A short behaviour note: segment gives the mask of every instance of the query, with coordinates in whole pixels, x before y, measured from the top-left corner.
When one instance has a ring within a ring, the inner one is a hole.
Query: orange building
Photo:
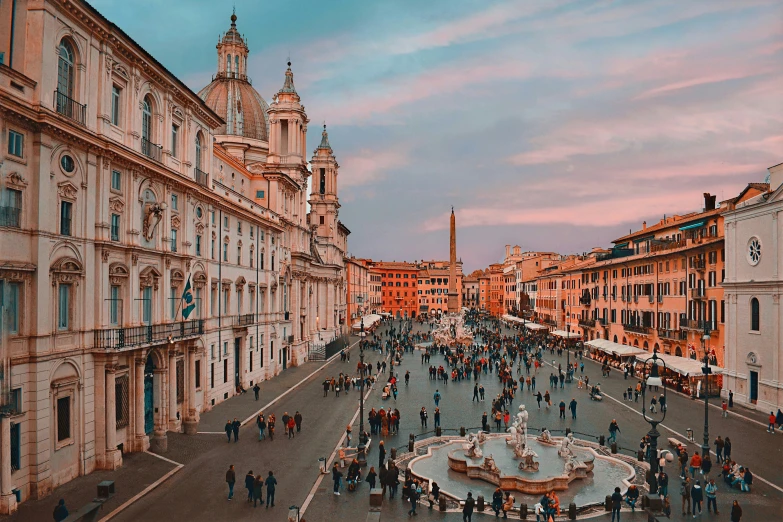
[[[417,285],[419,268],[414,263],[402,262],[374,262],[372,268],[374,273],[379,273],[381,277],[381,312],[390,313],[395,317],[402,317],[411,318],[416,317],[418,308]]]
[[[488,303],[488,310],[490,314],[496,317],[500,317],[506,312],[503,304],[504,294],[504,282],[503,265],[498,263],[494,263],[489,266],[490,286],[490,297]]]
[[[423,261],[417,264],[419,269],[418,276],[418,314],[440,315],[449,311],[447,306],[450,272],[449,261]],[[463,284],[462,261],[457,261],[456,266],[457,277],[456,286],[458,297],[458,308],[463,307]]]
[[[482,272],[477,276],[478,280],[478,308],[483,311],[489,312],[489,307],[491,292],[491,280],[488,268]]]
[[[717,365],[724,365],[725,307],[722,284],[725,273],[724,227],[722,213],[732,208],[737,198],[715,205],[715,197],[705,193],[705,205],[702,211],[667,217],[649,228],[644,222],[641,229],[613,241],[614,247],[608,252],[593,252],[570,266],[560,265],[549,278],[539,278],[538,300],[541,304],[543,283],[549,285],[555,276],[560,279],[558,300],[567,326],[587,340],[601,338],[651,351],[657,347],[664,354],[703,358],[706,349]],[[758,189],[749,186],[745,191]]]

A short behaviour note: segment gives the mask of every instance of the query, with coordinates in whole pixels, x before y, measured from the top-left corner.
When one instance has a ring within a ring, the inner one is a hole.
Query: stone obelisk
[[[452,209],[450,219],[450,265],[449,282],[447,302],[447,310],[449,314],[458,313],[457,275],[456,258],[456,228],[454,211],[452,206]]]

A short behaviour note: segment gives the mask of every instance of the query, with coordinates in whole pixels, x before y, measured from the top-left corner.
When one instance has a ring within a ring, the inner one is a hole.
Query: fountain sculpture
[[[534,471],[538,471],[539,467],[539,463],[534,460],[538,455],[527,445],[527,423],[529,415],[524,405],[520,405],[519,410],[512,425],[508,430],[513,436],[507,439],[507,443],[513,445],[515,457],[522,459],[518,466],[520,470]]]
[[[450,346],[463,345],[470,345],[473,341],[473,337],[470,331],[464,325],[464,318],[462,313],[444,315],[437,326],[433,331],[433,338],[438,344]]]

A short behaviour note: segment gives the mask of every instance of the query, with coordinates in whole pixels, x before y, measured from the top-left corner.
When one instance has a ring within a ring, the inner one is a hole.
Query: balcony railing
[[[252,313],[239,315],[233,317],[233,325],[239,327],[247,326],[256,323],[256,314]]]
[[[658,336],[663,339],[668,339],[681,341],[682,340],[687,340],[687,333],[681,330],[657,329]]]
[[[690,289],[690,295],[692,299],[703,299],[705,296],[705,291],[704,287],[696,287],[698,288],[694,288]]]
[[[706,268],[706,263],[704,259],[696,259],[693,263],[693,268],[698,271],[704,271]]]
[[[118,350],[126,348],[133,348],[146,345],[184,339],[204,334],[204,319],[196,320],[122,328],[95,330],[94,335],[95,348],[102,349],[113,349]]]
[[[596,320],[599,325],[602,326],[606,327],[608,324],[608,320],[604,318],[600,318]]]
[[[665,297],[661,294],[660,293],[657,297],[658,304],[659,303],[663,303],[663,298]]]
[[[634,333],[650,335],[651,331],[650,327],[634,325],[630,324],[624,324],[623,327],[625,331]]]
[[[0,226],[19,228],[21,227],[21,208],[12,207],[8,206],[0,206]]]
[[[195,179],[198,184],[207,187],[208,185],[209,177],[207,173],[204,172],[197,168],[195,168],[194,171],[195,175]]]
[[[653,304],[655,300],[655,296],[651,294],[647,297],[649,297],[649,303],[652,304]]]
[[[586,328],[594,328],[596,325],[596,320],[592,319],[579,319],[578,323],[581,327]]]
[[[161,146],[153,143],[145,138],[141,138],[141,152],[146,156],[158,162],[161,162],[162,148]]]
[[[53,103],[56,112],[73,120],[85,126],[86,118],[86,105],[80,104],[63,93],[62,93],[55,89],[53,97],[54,99]]]
[[[696,331],[704,331],[705,327],[711,332],[717,330],[717,323],[712,321],[696,320],[689,320],[685,323],[681,323],[681,329]]]

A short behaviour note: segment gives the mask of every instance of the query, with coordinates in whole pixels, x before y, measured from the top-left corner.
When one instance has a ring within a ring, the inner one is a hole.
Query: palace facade
[[[168,431],[197,432],[201,413],[245,388],[305,361],[312,341],[326,342],[342,333],[346,319],[345,256],[349,231],[339,220],[338,166],[324,127],[319,145],[308,159],[306,137],[309,120],[295,88],[292,69],[281,70],[281,87],[269,104],[253,89],[246,68],[249,50],[236,28],[236,15],[217,46],[218,67],[214,80],[197,95],[102,14],[81,0],[22,0],[0,4],[0,32],[14,36],[0,42],[0,356],[0,513],[14,512],[17,499],[40,498],[76,476],[121,465],[124,452],[166,450]]]

